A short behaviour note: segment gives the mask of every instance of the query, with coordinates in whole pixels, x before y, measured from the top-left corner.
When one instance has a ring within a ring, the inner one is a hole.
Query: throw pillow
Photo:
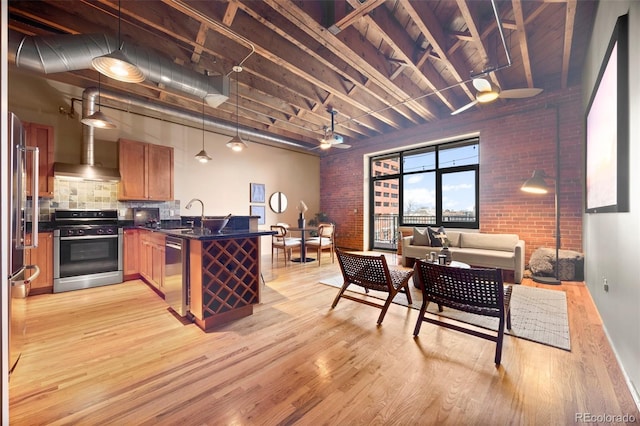
[[[413,246],[430,246],[431,242],[428,230],[428,228],[424,228],[422,229],[413,227]]]
[[[436,229],[429,227],[428,230],[429,237],[431,241],[431,247],[443,247],[445,242],[448,242],[447,236],[444,229],[441,225],[438,229]]]

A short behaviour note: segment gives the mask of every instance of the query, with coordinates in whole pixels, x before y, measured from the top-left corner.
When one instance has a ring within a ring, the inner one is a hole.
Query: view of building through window
[[[374,248],[396,248],[399,239],[398,230],[399,225],[440,225],[473,228],[478,228],[478,207],[479,139],[474,139],[430,146],[371,158],[372,193],[371,194],[373,218],[371,233]]]

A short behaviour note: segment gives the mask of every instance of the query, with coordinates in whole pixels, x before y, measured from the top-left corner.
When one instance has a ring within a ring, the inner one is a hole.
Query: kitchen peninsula
[[[164,229],[160,228],[140,230],[157,236],[180,237],[188,251],[188,268],[184,271],[187,276],[184,282],[188,284],[189,309],[196,324],[206,332],[217,325],[251,315],[253,311],[253,305],[260,302],[261,283],[260,278],[260,237],[273,234],[270,230],[261,231],[255,226],[242,226],[243,230],[231,227],[219,233],[213,233],[206,228],[200,228],[197,223],[193,228]]]

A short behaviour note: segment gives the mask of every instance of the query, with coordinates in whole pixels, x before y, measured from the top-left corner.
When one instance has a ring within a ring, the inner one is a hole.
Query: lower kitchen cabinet
[[[125,281],[135,279],[140,277],[140,233],[144,232],[137,229],[125,229],[123,232],[124,235],[123,240],[123,249],[124,253],[123,264],[123,273]]]
[[[24,253],[26,265],[37,265],[40,269],[40,274],[36,279],[31,282],[31,286],[30,295],[49,293],[53,292],[53,232],[42,232],[38,234],[38,247],[33,249],[27,249]],[[33,274],[34,270],[27,270],[25,277],[26,280]],[[32,235],[28,233],[26,244],[30,245],[32,241]]]
[[[156,232],[140,230],[140,274],[145,281],[161,293],[163,292],[164,282],[165,252],[165,235]]]

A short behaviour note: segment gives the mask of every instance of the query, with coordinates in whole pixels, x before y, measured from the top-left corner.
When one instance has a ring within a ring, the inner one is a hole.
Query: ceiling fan
[[[516,99],[534,97],[543,91],[543,89],[537,88],[524,88],[505,90],[500,90],[500,88],[485,78],[474,78],[472,83],[476,90],[476,99],[462,107],[452,112],[451,115],[455,115],[468,109],[479,103],[488,103],[500,98]]]
[[[320,142],[319,148],[325,150],[333,147],[343,149],[347,149],[351,147],[351,146],[343,142],[343,137],[335,132],[335,117],[338,113],[338,110],[332,109],[328,111],[331,115],[331,127],[324,126],[324,135]]]

